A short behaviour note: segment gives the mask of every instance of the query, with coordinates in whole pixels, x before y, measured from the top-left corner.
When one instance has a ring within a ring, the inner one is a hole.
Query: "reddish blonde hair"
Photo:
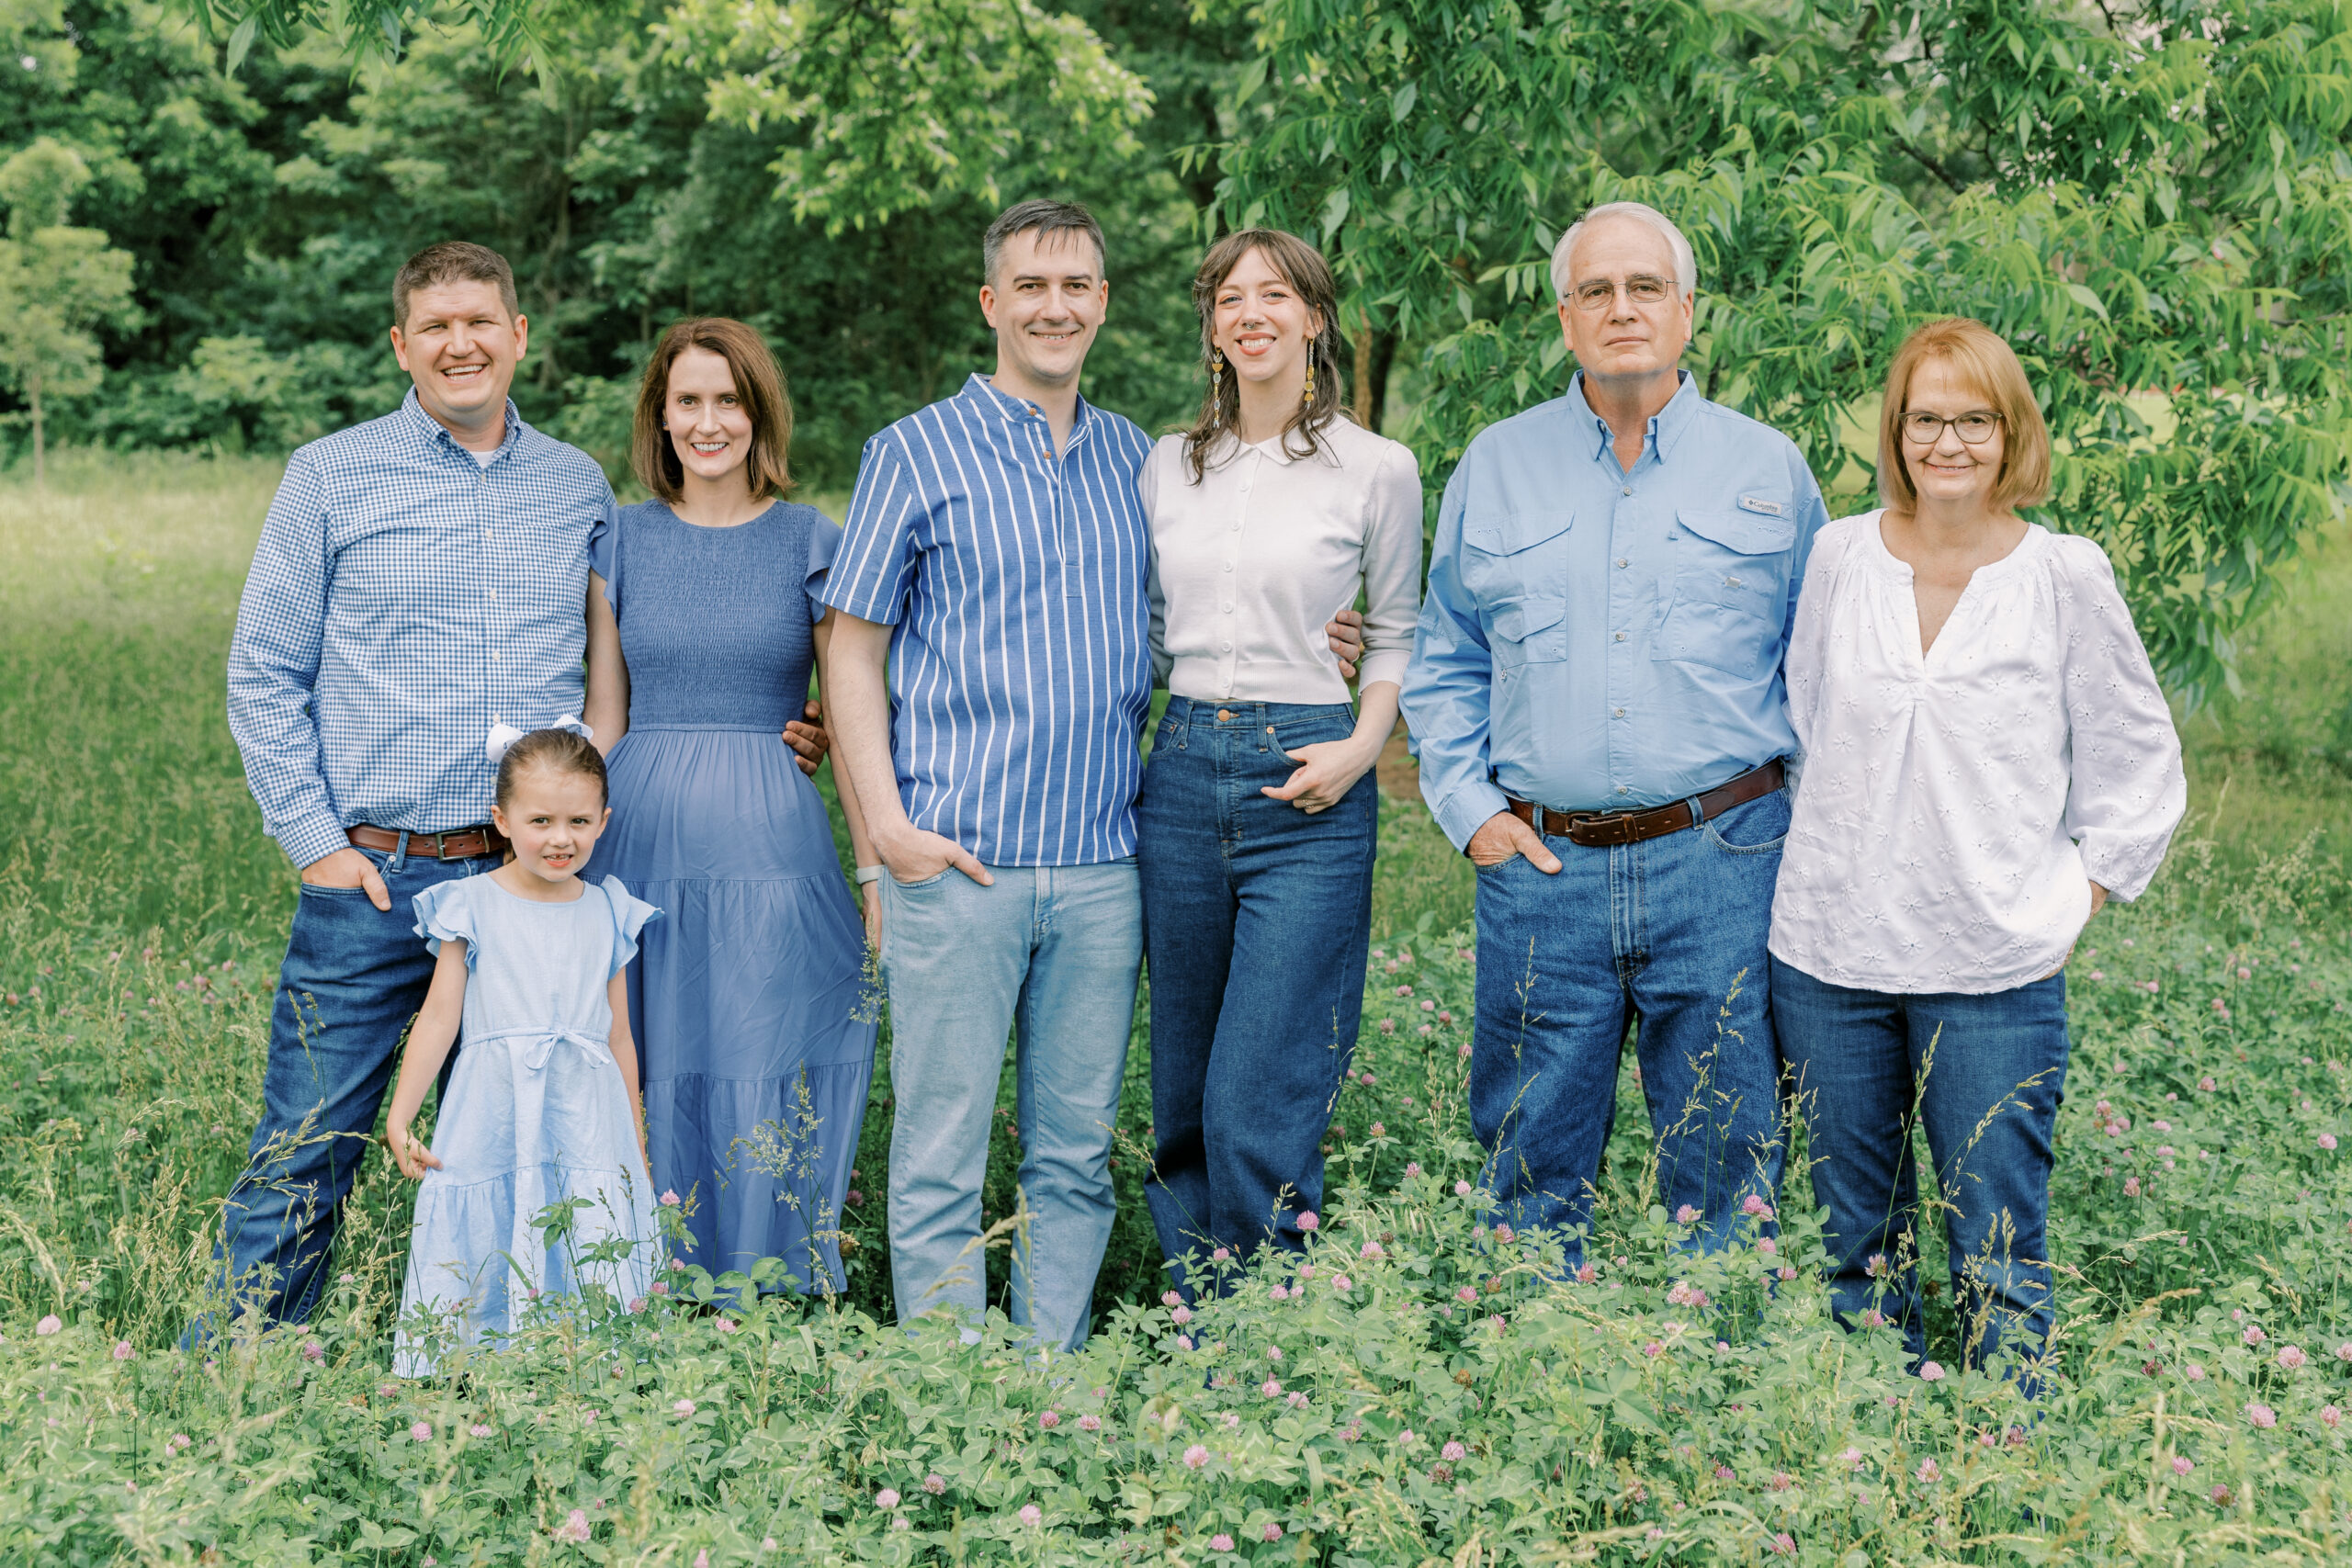
[[[1928,322],[1914,331],[1902,344],[1889,369],[1880,418],[1877,484],[1884,506],[1907,514],[1917,506],[1917,490],[1904,460],[1901,424],[1912,377],[1921,364],[1932,359],[1947,365],[2001,416],[2005,455],[1990,502],[1997,511],[2037,504],[2047,497],[2051,486],[2052,459],[2050,434],[2022,365],[2008,344],[1981,321],[1967,318],[1948,318]]]
[[[729,366],[739,401],[752,423],[752,442],[746,460],[746,479],[752,498],[787,497],[795,487],[788,471],[788,450],[794,424],[793,412],[782,373],[760,332],[742,321],[723,318],[700,318],[678,321],[667,329],[646,362],[635,414],[631,456],[633,470],[648,491],[664,502],[676,502],[683,492],[684,468],[663,424],[669,373],[676,358],[692,347],[720,355]]]

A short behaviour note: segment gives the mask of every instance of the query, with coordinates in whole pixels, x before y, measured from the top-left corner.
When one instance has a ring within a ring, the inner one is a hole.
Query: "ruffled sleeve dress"
[[[878,1007],[866,993],[864,928],[843,876],[826,804],[781,737],[808,695],[819,596],[841,530],[814,508],[783,502],[739,527],[697,527],[658,501],[627,507],[592,551],[616,618],[629,680],[628,730],[607,754],[613,818],[588,871],[614,874],[666,912],[629,975],[629,1014],[641,1061],[655,1190],[678,1193],[695,1262],[718,1275],[777,1258],[798,1290],[840,1290],[842,1220],[872,1071]]]
[[[582,885],[581,897],[563,903],[529,900],[481,875],[447,881],[414,897],[418,931],[436,954],[447,941],[464,940],[469,971],[459,1052],[441,1103],[431,1147],[441,1167],[424,1176],[416,1201],[394,1369],[404,1377],[434,1374],[433,1341],[417,1336],[413,1309],[444,1320],[465,1343],[496,1342],[515,1325],[532,1296],[562,1296],[595,1283],[624,1304],[650,1293],[659,1245],[650,1179],[642,1160],[628,1088],[610,1047],[609,979],[638,955],[640,932],[662,911],[630,895],[616,877]],[[561,1233],[541,1228],[549,1205],[582,1200]],[[619,1256],[590,1260],[592,1248]]]

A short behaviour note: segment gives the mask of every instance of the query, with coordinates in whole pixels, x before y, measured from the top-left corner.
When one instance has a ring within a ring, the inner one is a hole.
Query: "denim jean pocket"
[[[918,893],[940,886],[952,867],[944,867],[941,871],[929,876],[910,882],[901,882],[886,869],[882,879],[888,886],[901,894]]]
[[[1769,795],[1734,807],[1704,824],[1703,830],[1711,846],[1728,853],[1745,855],[1778,852],[1783,846],[1790,826],[1791,807],[1786,786]]]
[[[1272,750],[1285,753],[1310,745],[1343,740],[1352,736],[1355,726],[1351,717],[1335,715],[1294,720],[1269,727]]]

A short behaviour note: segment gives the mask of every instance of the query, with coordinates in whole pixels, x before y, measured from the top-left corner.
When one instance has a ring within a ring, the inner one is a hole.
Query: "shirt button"
[[[1626,640],[1626,633],[1620,631],[1614,634],[1614,640],[1621,643]]]
[[[1626,710],[1621,706],[1614,708],[1613,713],[1614,716],[1621,718],[1624,716]]]
[[[1630,485],[1623,488],[1622,493],[1626,496],[1631,496],[1634,492],[1633,489]]]
[[[1629,567],[1630,563],[1629,558],[1619,558],[1614,564],[1620,569],[1625,569]]]
[[[1223,612],[1229,615],[1234,613],[1235,606],[1230,602],[1222,606]]]
[[[1233,645],[1228,641],[1225,641],[1220,644],[1220,651],[1230,652]]]
[[[1616,786],[1615,793],[1621,795],[1627,795],[1629,792],[1628,786],[1621,785]]]
[[[1233,561],[1228,559],[1223,563],[1223,570],[1229,572],[1235,570],[1235,564]]]

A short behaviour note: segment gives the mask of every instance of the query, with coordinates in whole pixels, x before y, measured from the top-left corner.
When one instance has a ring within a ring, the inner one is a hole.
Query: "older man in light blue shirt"
[[[1793,444],[1775,431],[1704,399],[1678,364],[1691,332],[1697,267],[1687,240],[1664,215],[1634,202],[1599,207],[1564,235],[1551,263],[1563,331],[1580,367],[1566,394],[1489,428],[1472,442],[1443,498],[1403,707],[1419,750],[1424,795],[1446,833],[1477,864],[1478,984],[1470,1103],[1499,1219],[1558,1233],[1574,1267],[1615,1103],[1619,1059],[1629,1017],[1639,1020],[1640,1079],[1657,1136],[1659,1196],[1700,1246],[1722,1246],[1749,1210],[1770,1204],[1781,1169],[1776,1052],[1765,987],[1769,914],[1789,811],[1781,759],[1794,749],[1780,669],[1808,548],[1826,514],[1818,486]]]

